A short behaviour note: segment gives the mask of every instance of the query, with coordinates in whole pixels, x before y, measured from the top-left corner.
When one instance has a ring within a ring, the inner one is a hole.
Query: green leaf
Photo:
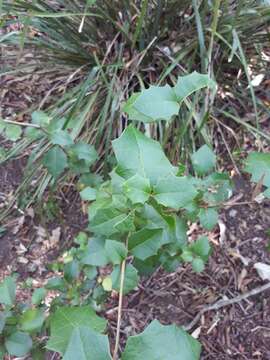
[[[45,127],[50,124],[50,118],[45,112],[41,111],[34,111],[32,114],[32,123],[40,126]]]
[[[102,282],[102,286],[105,291],[110,292],[112,291],[112,280],[110,276],[108,276],[104,278]]]
[[[140,113],[148,118],[152,118],[154,122],[155,121],[160,120],[170,120],[173,115],[178,115],[179,109],[180,107],[177,101],[175,94],[173,90],[168,84],[164,86],[150,86],[150,88],[142,91],[133,103],[133,107]]]
[[[130,199],[133,204],[141,203],[144,204],[149,198],[151,191],[150,183],[149,179],[148,179],[137,174],[124,182],[123,186],[124,192],[129,199]]]
[[[80,231],[74,239],[74,243],[75,243],[81,246],[85,246],[86,245],[88,241],[88,237],[86,233],[81,231]]]
[[[200,74],[195,71],[193,73],[183,76],[178,77],[177,85],[173,88],[178,102],[181,102],[187,97],[193,93],[205,87],[208,87],[214,89],[216,88],[216,83],[206,74]]]
[[[213,169],[214,169],[216,162],[216,157],[212,150],[206,145],[204,145],[196,152],[192,155],[192,163],[195,170],[198,174],[203,175],[208,173]]]
[[[64,130],[60,130],[53,132],[49,137],[52,144],[57,145],[63,146],[63,147],[72,145],[73,143],[73,141],[68,131]]]
[[[199,214],[199,219],[201,224],[204,228],[208,230],[212,230],[214,228],[218,221],[218,212],[213,208],[201,208]]]
[[[128,293],[137,287],[139,280],[138,273],[136,269],[130,264],[129,263],[126,267],[125,272],[124,286],[123,293],[126,294]],[[113,271],[111,275],[113,289],[120,291],[120,276],[121,278],[120,270],[120,266],[116,266]]]
[[[123,233],[135,231],[134,220],[135,217],[134,212],[130,212],[130,213],[125,215],[125,217],[114,224],[114,228],[120,233]]]
[[[6,277],[2,283],[0,285],[0,303],[8,306],[12,306],[14,304],[16,293],[16,285],[15,280],[11,277]]]
[[[65,291],[66,288],[64,280],[60,277],[54,277],[50,278],[45,286],[46,289],[49,290],[54,290]]]
[[[85,326],[81,326],[74,329],[71,336],[68,344],[67,349],[64,355],[63,360],[72,360],[76,359],[81,360],[111,360],[110,350],[109,345],[108,337],[104,335],[101,335],[89,328]]]
[[[175,168],[170,163],[166,157],[159,143],[147,137],[132,126],[128,126],[120,137],[113,141],[113,148],[120,168],[125,170],[125,177],[128,178],[138,173],[141,176],[149,179],[151,184],[155,184],[161,176],[165,177],[175,172]]]
[[[12,141],[16,141],[21,137],[22,131],[21,127],[17,125],[10,124],[6,124],[5,131],[5,136],[7,139]]]
[[[82,259],[82,263],[87,265],[98,266],[103,266],[107,265],[109,261],[105,248],[105,240],[102,238],[91,238],[88,243],[87,250],[85,251],[85,255]]]
[[[127,101],[124,106],[122,111],[127,113],[130,120],[134,120],[139,121],[146,123],[150,123],[153,122],[153,118],[147,116],[142,113],[135,108],[134,105],[135,102],[140,95],[140,93],[134,93]]]
[[[232,193],[232,190],[231,181],[228,175],[227,174],[213,173],[201,181],[201,185],[199,186],[199,190],[202,191],[203,195],[203,200],[209,204],[213,205],[218,204],[227,200],[231,197]]]
[[[252,175],[251,181],[258,183],[262,178],[263,176],[263,185],[270,187],[270,153],[266,153],[252,152],[247,156],[245,171]]]
[[[73,158],[69,156],[68,159],[68,167],[72,173],[76,174],[80,174],[89,173],[89,166],[86,162],[85,160],[80,160],[76,158]]]
[[[6,322],[7,318],[11,316],[11,312],[9,311],[1,311],[0,314],[0,334],[2,333],[5,327]]]
[[[141,334],[129,337],[127,343],[125,350],[122,356],[122,360],[139,360],[143,359],[152,360],[199,360],[201,347],[198,341],[196,340],[185,331],[175,325],[171,325],[165,326],[161,324],[155,319]]]
[[[110,208],[104,208],[98,209],[95,215],[90,223],[90,228],[93,233],[100,235],[109,236],[113,234],[118,232],[118,229],[116,228],[117,224],[120,226],[121,222],[126,220],[127,214],[124,213],[112,207],[108,207]]]
[[[82,200],[87,201],[92,201],[96,199],[96,189],[89,187],[87,187],[80,192],[80,197],[81,195]]]
[[[150,205],[145,204],[142,215],[147,221],[146,227],[152,229],[163,229],[161,244],[176,243],[183,246],[186,242],[187,237],[186,234],[187,230],[187,226],[185,222],[177,216],[164,214],[161,209],[157,209]]]
[[[4,356],[6,355],[6,351],[4,346],[1,344],[0,345],[0,360],[4,360]]]
[[[203,271],[205,267],[204,262],[201,258],[196,258],[194,259],[193,259],[191,263],[192,265],[193,270],[198,273],[202,272]]]
[[[79,277],[80,273],[80,269],[78,261],[74,260],[69,262],[64,265],[64,277],[66,281],[71,282],[75,279]]]
[[[93,146],[83,142],[79,142],[70,147],[69,152],[70,152],[72,156],[76,156],[79,160],[84,160],[88,165],[89,166],[91,165],[97,160],[98,156],[98,155],[94,147]]]
[[[129,237],[129,241],[128,245],[129,249],[134,256],[140,260],[144,260],[151,256],[156,255],[158,251],[162,245],[162,229],[147,229],[145,228],[135,233]]]
[[[24,356],[31,350],[32,346],[32,341],[31,337],[27,334],[22,332],[15,332],[7,338],[5,342],[5,346],[9,354],[9,355],[13,356],[22,357]]]
[[[50,118],[47,114],[42,111],[34,111],[32,114],[32,119],[31,121],[33,124],[41,126],[43,128],[47,128],[50,124]],[[25,130],[25,132],[26,136],[31,139],[34,140],[44,136],[44,132],[43,132],[39,129],[31,127],[30,127]]]
[[[120,264],[126,257],[128,252],[124,244],[118,241],[112,240],[106,240],[105,245],[105,250],[108,258],[112,264]]]
[[[55,146],[47,152],[43,158],[42,162],[45,167],[46,167],[48,171],[55,179],[58,178],[67,166],[67,157],[65,153],[60,147],[56,146]]]
[[[102,318],[98,317],[94,311],[90,306],[82,306],[80,307],[61,307],[56,310],[55,314],[52,315],[51,320],[50,326],[51,332],[51,336],[46,346],[50,350],[58,352],[63,355],[67,349],[74,330],[82,326],[86,327],[92,331],[103,332],[106,326],[106,321]]]
[[[208,238],[205,236],[201,236],[200,238],[196,240],[196,242],[191,245],[190,248],[192,251],[194,253],[201,258],[206,261],[207,260],[210,253],[211,249]]]
[[[22,330],[26,332],[34,332],[40,330],[42,326],[45,319],[45,316],[43,311],[39,309],[27,309],[21,316],[19,320],[20,328]]]
[[[47,292],[45,288],[39,288],[35,289],[32,295],[32,304],[35,305],[40,305],[43,300],[45,299]]]
[[[173,175],[166,178],[161,179],[154,188],[154,197],[157,202],[167,207],[170,207],[177,210],[191,202],[196,196],[197,192],[195,188],[192,184],[187,177],[177,177]]]

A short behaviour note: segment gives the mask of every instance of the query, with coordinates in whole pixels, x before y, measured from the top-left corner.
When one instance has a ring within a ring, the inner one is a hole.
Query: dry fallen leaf
[[[258,262],[254,264],[254,268],[257,270],[258,274],[262,280],[270,280],[270,265],[268,264]]]
[[[57,229],[52,230],[52,234],[49,239],[51,246],[51,247],[55,247],[58,243],[60,239],[61,233],[61,228],[59,227],[55,228]]]

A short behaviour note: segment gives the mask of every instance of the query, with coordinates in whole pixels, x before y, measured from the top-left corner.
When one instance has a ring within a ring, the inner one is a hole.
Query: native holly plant
[[[183,263],[190,263],[194,271],[201,272],[211,250],[207,236],[201,236],[190,243],[187,238],[187,224],[198,220],[204,229],[211,230],[217,222],[219,208],[231,195],[230,178],[226,175],[215,172],[216,159],[212,150],[206,144],[191,156],[195,176],[187,175],[183,166],[173,166],[165,155],[159,143],[149,138],[130,125],[113,144],[117,164],[110,174],[110,179],[101,184],[93,181],[96,186],[87,186],[81,192],[82,200],[89,202],[89,236],[81,232],[75,240],[78,246],[65,253],[60,270],[65,275],[50,279],[45,287],[34,291],[32,303],[19,309],[15,300],[15,281],[8,277],[2,284],[1,343],[2,354],[25,356],[34,344],[32,355],[41,350],[36,336],[49,330],[50,336],[45,348],[58,352],[66,360],[75,358],[95,360],[118,359],[122,297],[137,287],[140,276],[150,274],[159,266],[171,272]],[[65,118],[54,125],[44,113],[33,113],[33,124],[26,131],[27,136],[35,140],[45,135],[51,146],[41,161],[55,180],[68,166],[77,173],[86,173],[97,156],[94,149],[83,143],[74,143],[72,132],[65,128]],[[176,325],[164,326],[155,320],[139,335],[129,337],[125,349],[121,355],[121,360],[134,360],[144,358],[151,360],[177,359],[196,360],[200,355],[200,344]],[[175,87],[152,87],[132,96],[125,106],[125,110],[131,119],[147,123],[160,120],[169,120],[179,112],[180,106],[187,96],[206,86],[214,88],[215,84],[205,75],[194,73],[179,79]],[[104,334],[107,322],[92,309],[100,310],[104,300],[111,291],[119,292],[119,304],[116,340],[111,352],[108,337]],[[57,290],[59,294],[47,308],[44,303],[45,292]],[[10,133],[5,122],[2,128],[6,133]],[[31,160],[40,157],[37,149]],[[105,275],[99,272],[100,267],[106,269]],[[45,321],[45,310],[51,314]]]

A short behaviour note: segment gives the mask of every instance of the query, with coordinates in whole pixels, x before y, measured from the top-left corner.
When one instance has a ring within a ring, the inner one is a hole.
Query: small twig
[[[213,304],[208,305],[202,308],[192,321],[190,323],[182,327],[187,331],[192,329],[198,322],[203,314],[209,311],[213,310],[217,310],[223,307],[238,303],[252,296],[254,296],[267,290],[270,289],[270,282],[268,282],[268,283],[254,289],[241,295],[239,295],[231,299],[227,300],[219,300]]]
[[[41,127],[39,125],[30,123],[21,122],[10,120],[6,120],[6,119],[2,121],[5,123],[7,123],[21,126],[26,127],[32,127],[36,128],[41,129]]]

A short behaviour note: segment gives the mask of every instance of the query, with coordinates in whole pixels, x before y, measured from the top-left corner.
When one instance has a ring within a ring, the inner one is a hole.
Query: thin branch
[[[41,129],[41,127],[39,125],[30,123],[21,122],[10,120],[6,120],[6,119],[2,121],[5,123],[7,123],[21,126],[26,127],[31,127]]]
[[[187,331],[192,329],[199,321],[202,315],[207,312],[213,310],[217,310],[223,307],[238,303],[249,298],[249,297],[254,296],[267,290],[270,289],[270,282],[268,282],[268,283],[254,289],[241,295],[239,295],[231,299],[227,300],[220,300],[214,303],[215,304],[208,305],[202,308],[192,321],[190,323],[182,327]]]

